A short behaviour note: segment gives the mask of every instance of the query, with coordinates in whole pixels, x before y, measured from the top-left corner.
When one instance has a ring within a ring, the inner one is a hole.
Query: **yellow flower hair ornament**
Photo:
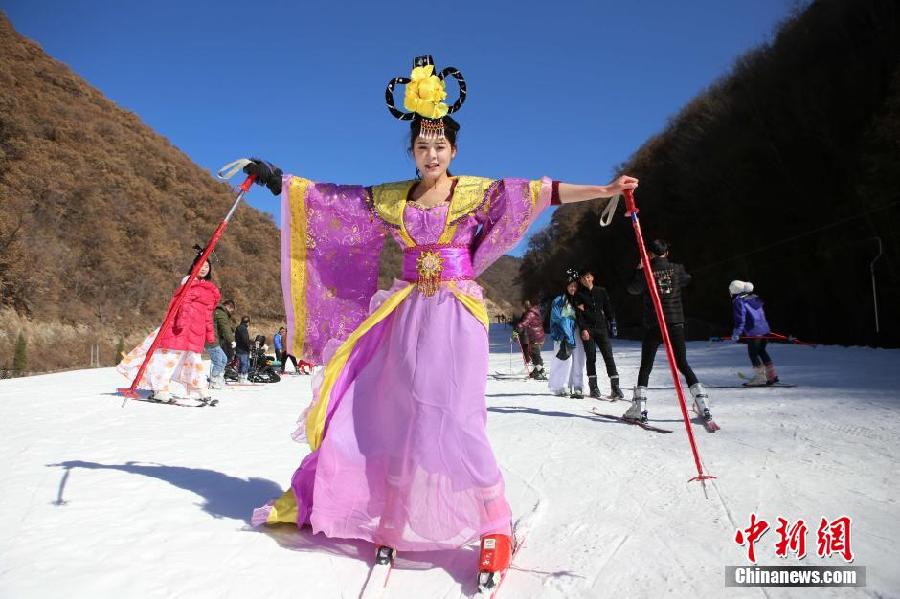
[[[430,64],[420,67],[415,67],[412,72],[410,81],[406,86],[404,101],[404,107],[408,110],[428,119],[438,119],[444,117],[448,112],[448,105],[442,101],[447,97],[444,81],[433,74],[434,65]]]
[[[457,111],[466,99],[466,84],[461,72],[454,67],[448,67],[437,73],[432,56],[424,55],[415,58],[412,72],[409,78],[403,77],[396,77],[389,82],[386,91],[386,104],[392,115],[399,120],[408,121],[416,119],[422,119],[422,132],[430,137],[443,137],[443,117]],[[456,102],[448,106],[444,101],[447,97],[445,79],[449,75],[457,80],[460,94]],[[406,85],[403,105],[409,112],[404,113],[395,107],[394,88],[398,84]]]

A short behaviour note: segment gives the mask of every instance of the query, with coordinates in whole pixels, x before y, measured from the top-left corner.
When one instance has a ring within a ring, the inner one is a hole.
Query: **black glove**
[[[280,195],[282,187],[282,170],[268,162],[255,158],[251,158],[251,163],[247,165],[243,168],[243,172],[248,175],[256,175],[255,183],[268,188],[273,195]]]

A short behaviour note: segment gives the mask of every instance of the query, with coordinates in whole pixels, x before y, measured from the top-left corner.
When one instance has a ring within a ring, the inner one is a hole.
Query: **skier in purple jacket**
[[[769,334],[770,330],[765,314],[763,300],[753,292],[754,287],[752,283],[735,280],[729,284],[729,291],[732,297],[734,325],[731,339],[736,342],[743,337],[747,343],[749,356],[755,372],[753,378],[744,386],[760,386],[773,385],[779,381],[774,365],[766,350],[767,340],[763,337]]]

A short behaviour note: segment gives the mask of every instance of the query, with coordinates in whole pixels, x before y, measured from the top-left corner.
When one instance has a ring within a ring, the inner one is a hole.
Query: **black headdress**
[[[386,90],[386,102],[388,109],[395,118],[402,121],[420,121],[420,135],[427,138],[438,138],[444,135],[444,117],[459,110],[466,99],[466,84],[461,72],[456,67],[447,67],[437,73],[431,54],[415,57],[412,77],[395,77],[388,84]],[[459,98],[449,107],[443,101],[446,97],[444,79],[449,76],[457,80],[459,87]],[[403,112],[395,107],[394,88],[397,84],[407,85],[407,91],[403,106],[411,112]],[[419,95],[420,89],[426,96]]]

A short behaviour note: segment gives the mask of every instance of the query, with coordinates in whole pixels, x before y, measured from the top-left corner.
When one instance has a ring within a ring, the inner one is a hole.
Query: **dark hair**
[[[449,141],[452,146],[456,147],[458,133],[460,129],[460,124],[448,115],[442,118],[444,129],[444,136]],[[408,152],[412,154],[414,145],[416,140],[419,136],[422,122],[421,118],[415,118],[410,123],[410,135],[409,139]]]
[[[210,280],[212,276],[212,263],[207,258],[207,262],[209,265],[209,269],[206,275],[201,277],[199,275],[199,270],[198,273],[198,278],[204,280]],[[202,254],[198,254],[191,263],[191,267],[188,271],[188,276],[190,273],[199,260]]]
[[[583,267],[578,269],[578,275],[579,277],[583,277],[589,274],[595,277],[596,277],[596,275],[593,269],[589,267]]]
[[[224,306],[229,306],[234,309],[236,306],[235,307],[235,302],[231,299],[227,299],[221,304]]]
[[[243,316],[241,319],[241,324],[248,324],[250,321],[250,317],[248,316]]]
[[[659,239],[655,239],[647,244],[647,251],[657,256],[662,256],[669,251],[669,244],[665,240]]]

